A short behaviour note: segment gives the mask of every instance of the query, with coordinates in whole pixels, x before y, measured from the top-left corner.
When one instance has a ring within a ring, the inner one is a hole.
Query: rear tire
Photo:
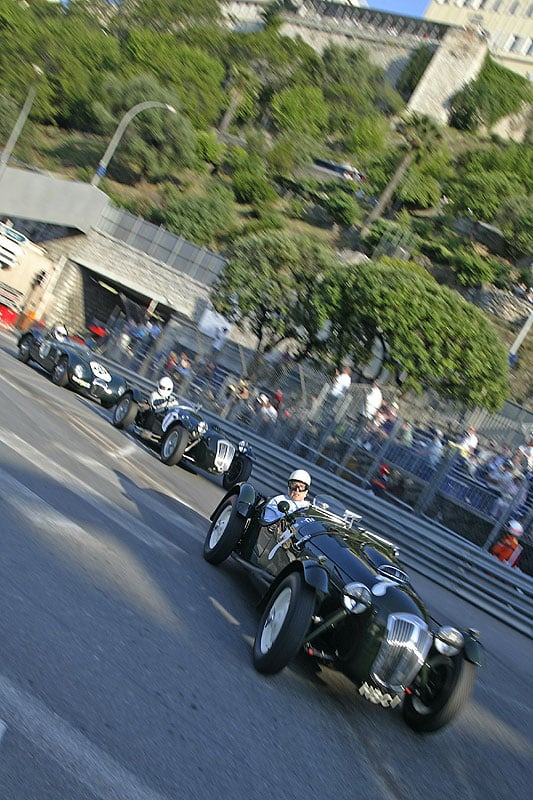
[[[63,356],[55,366],[52,372],[52,380],[54,384],[58,386],[63,388],[67,386],[69,380],[68,375],[68,359]]]
[[[310,628],[312,616],[314,612],[316,596],[314,591],[307,585],[299,572],[292,572],[276,588],[265,609],[260,621],[253,648],[253,662],[256,670],[264,674],[273,674],[279,672],[293,659],[300,649]]]
[[[247,520],[239,516],[236,509],[237,503],[237,495],[233,495],[223,504],[208,531],[205,541],[203,554],[205,560],[214,565],[218,565],[228,558],[244,534]]]
[[[431,669],[427,687],[422,688],[419,693],[406,694],[402,710],[404,719],[408,726],[419,732],[429,732],[437,730],[449,723],[464,707],[467,703],[475,682],[476,666],[472,663],[466,660],[462,654],[454,657],[449,657],[436,653],[430,660]]]
[[[121,397],[115,405],[112,422],[114,426],[120,429],[128,428],[134,421],[137,415],[138,407],[131,394],[127,393]]]
[[[161,450],[160,457],[162,462],[169,466],[174,466],[182,459],[189,441],[189,434],[187,430],[180,425],[174,425],[165,434],[161,444]]]

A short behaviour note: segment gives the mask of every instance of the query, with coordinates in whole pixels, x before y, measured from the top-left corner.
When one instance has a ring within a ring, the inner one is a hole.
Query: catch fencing
[[[264,431],[256,431],[237,420],[228,419],[208,409],[209,401],[204,406],[205,418],[218,424],[235,440],[246,439],[254,449],[256,459],[251,480],[266,494],[278,494],[285,484],[289,467],[304,467],[313,475],[313,493],[332,495],[348,508],[362,514],[364,525],[400,545],[402,563],[527,636],[533,639],[533,579],[530,575],[500,562],[485,549],[449,528],[436,517],[429,516],[431,505],[422,488],[419,493],[420,505],[417,511],[406,503],[392,503],[378,497],[370,491],[367,478],[347,469],[346,454],[338,461],[331,457],[316,458],[316,452],[299,429],[299,441],[280,443],[272,441]],[[114,364],[114,369],[124,374],[131,384],[148,391],[154,384]],[[450,494],[445,486],[435,500],[437,507],[441,507],[445,500],[457,508],[461,516],[464,510]],[[373,465],[379,463],[382,454],[362,449]],[[411,465],[413,476],[421,464],[415,457]],[[418,476],[423,485],[425,476]],[[354,474],[358,481],[351,479]]]

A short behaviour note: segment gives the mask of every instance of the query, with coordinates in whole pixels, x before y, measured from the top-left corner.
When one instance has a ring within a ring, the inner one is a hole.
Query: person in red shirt
[[[494,555],[501,561],[507,563],[512,560],[516,550],[520,546],[519,539],[523,534],[523,526],[516,520],[511,520],[508,524],[507,528],[500,539],[492,546],[490,552]],[[513,566],[516,566],[517,561],[514,561]]]

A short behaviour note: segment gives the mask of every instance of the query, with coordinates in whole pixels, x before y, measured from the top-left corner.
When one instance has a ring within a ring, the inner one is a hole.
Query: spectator
[[[272,397],[272,404],[278,413],[283,403],[284,397],[281,388],[277,388],[274,393]]]
[[[366,389],[365,394],[365,398],[362,413],[366,420],[373,421],[383,402],[382,393],[378,384],[375,380],[371,386]]]
[[[509,485],[502,489],[500,496],[493,505],[492,510],[492,515],[498,519],[513,502],[513,508],[519,509],[526,500],[527,496],[528,485],[524,478],[517,475],[512,475]]]
[[[517,560],[513,559],[515,552],[518,548],[522,549],[518,539],[523,535],[523,526],[516,520],[511,520],[508,524],[507,528],[500,540],[493,545],[490,551],[495,556],[501,561],[506,563],[512,560],[514,561],[513,566],[516,566]]]
[[[457,444],[460,449],[463,456],[468,459],[473,456],[478,446],[478,439],[475,428],[473,426],[469,426],[461,440]]]
[[[229,333],[229,327],[225,326],[218,329],[213,339],[211,350],[211,356],[212,360],[216,362],[219,355],[227,340]]]
[[[423,452],[427,457],[430,464],[433,467],[437,466],[442,457],[444,449],[444,435],[442,431],[438,429],[436,429],[431,441],[425,446]]]
[[[413,426],[407,420],[403,420],[401,423],[397,438],[398,442],[408,447],[412,447],[413,443]]]
[[[526,463],[526,470],[529,476],[533,476],[533,435],[529,435],[529,436],[525,444],[524,444],[519,447],[519,452]]]
[[[329,397],[333,400],[337,400],[344,396],[351,385],[351,370],[349,366],[345,365],[341,370],[336,371],[329,394]]]

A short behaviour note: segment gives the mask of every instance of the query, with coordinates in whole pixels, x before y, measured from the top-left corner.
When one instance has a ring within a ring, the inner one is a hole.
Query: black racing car
[[[49,373],[53,382],[60,387],[68,387],[86,397],[98,400],[104,408],[111,408],[126,391],[127,383],[121,376],[114,374],[98,361],[95,355],[81,340],[77,340],[66,335],[59,341],[54,334],[54,329],[43,329],[39,327],[34,327],[21,334],[18,343],[18,359],[24,363],[32,361],[36,363]]]
[[[266,500],[247,482],[227,493],[212,514],[204,546],[204,559],[215,565],[231,556],[244,566],[261,589],[261,617],[253,648],[253,661],[257,671],[268,674],[279,672],[301,651],[325,665],[339,670],[354,682],[361,696],[384,707],[400,706],[407,725],[419,732],[435,731],[448,723],[464,708],[474,685],[476,670],[482,663],[482,648],[477,633],[434,622],[398,561],[398,550],[392,543],[360,526],[360,517],[339,507],[332,498],[317,497],[310,506],[288,514],[289,504],[283,501],[278,505],[279,521],[267,522],[263,516]]]
[[[113,415],[113,425],[118,428],[127,428],[131,426],[134,433],[159,449],[161,461],[171,467],[181,461],[189,461],[212,474],[221,475],[224,488],[229,489],[236,484],[249,479],[252,471],[254,455],[251,446],[246,442],[232,443],[217,425],[207,422],[201,413],[201,406],[174,395],[156,412],[151,409],[148,396],[144,395],[140,390],[130,387],[116,405]]]

